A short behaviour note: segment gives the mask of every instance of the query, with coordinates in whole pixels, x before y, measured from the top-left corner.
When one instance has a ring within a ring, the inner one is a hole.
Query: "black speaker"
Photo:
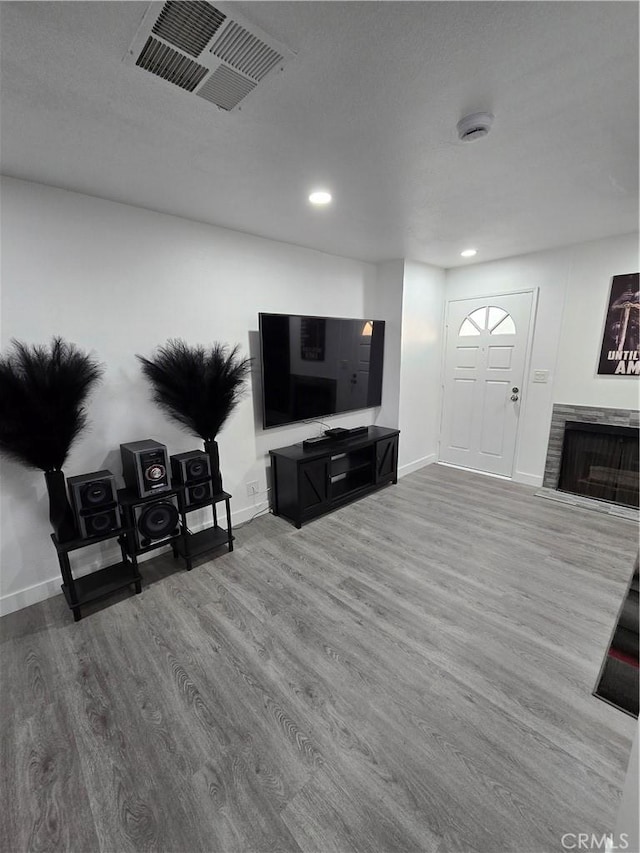
[[[133,504],[132,509],[136,551],[139,551],[180,535],[178,503],[176,494],[172,494],[163,498],[138,504]]]
[[[149,439],[120,445],[123,470],[123,475],[127,488],[132,490],[141,497],[147,497],[171,488],[169,472],[169,464],[166,446]]]
[[[117,500],[115,476],[107,469],[73,477],[67,479],[71,503],[77,522],[80,538],[91,538],[105,535],[121,528],[121,519]]]
[[[209,500],[213,495],[209,455],[204,451],[197,450],[171,455],[171,469],[174,485],[178,484],[184,486],[184,507],[193,507]]]

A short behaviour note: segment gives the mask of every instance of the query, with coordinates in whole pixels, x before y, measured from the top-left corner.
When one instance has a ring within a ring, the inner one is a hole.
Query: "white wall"
[[[596,372],[599,358],[605,317],[608,303],[612,275],[638,272],[640,268],[637,235],[628,235],[580,245],[574,252],[569,276],[562,327],[557,372],[554,388],[555,402],[577,405],[628,408],[638,408],[638,378],[634,376],[598,376]]]
[[[595,378],[605,311],[612,275],[638,271],[637,235],[626,235],[503,260],[449,270],[446,274],[446,300],[496,295],[511,291],[537,290],[538,300],[529,373],[523,388],[521,416],[513,479],[533,485],[542,485],[553,402],[628,408],[637,407],[638,380],[630,377]],[[532,383],[533,370],[549,370],[548,384]]]
[[[442,335],[445,273],[441,269],[413,261],[405,261],[403,275],[401,357],[399,410],[399,426],[401,433],[399,460],[399,474],[404,475],[436,460],[439,432]]]
[[[23,181],[2,179],[2,307],[1,344],[4,350],[13,337],[32,343],[48,341],[55,333],[95,353],[106,366],[105,381],[89,402],[90,428],[73,448],[65,466],[66,476],[107,468],[120,473],[119,443],[150,437],[165,443],[171,453],[197,448],[200,443],[171,424],[152,403],[134,354],[149,354],[170,336],[205,344],[216,340],[241,345],[243,354],[257,355],[258,311],[385,318],[378,297],[375,266]],[[48,508],[43,475],[4,461],[1,488],[0,601],[5,612],[59,592],[60,577],[49,535]],[[262,431],[257,382],[220,433],[219,443],[224,485],[234,496],[232,504],[236,521],[247,518],[265,504],[266,493],[256,500],[246,497],[246,482],[256,479],[265,490],[268,449],[287,445],[322,430],[318,425],[300,425]],[[103,565],[107,557],[116,553],[112,544],[84,549],[75,558],[79,573]],[[370,408],[334,419],[339,425],[352,426],[374,422],[379,411]],[[393,370],[386,390],[393,395]]]

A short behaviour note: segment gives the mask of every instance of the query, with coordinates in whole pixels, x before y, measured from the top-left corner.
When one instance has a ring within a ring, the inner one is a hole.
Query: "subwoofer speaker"
[[[147,497],[171,488],[169,473],[169,464],[166,446],[149,439],[120,445],[123,470],[123,475],[127,488],[132,490],[141,497]]]
[[[176,494],[172,494],[164,498],[159,497],[155,500],[139,504],[134,504],[132,508],[133,516],[136,551],[139,551],[163,541],[180,536],[178,503]]]
[[[171,456],[171,468],[174,485],[184,486],[184,506],[191,508],[211,499],[213,492],[211,478],[209,455],[204,451],[195,450],[178,454]]]
[[[107,469],[69,478],[67,482],[69,490],[71,504],[76,518],[80,537],[85,539],[102,536],[120,529],[122,525],[117,499],[115,476]]]

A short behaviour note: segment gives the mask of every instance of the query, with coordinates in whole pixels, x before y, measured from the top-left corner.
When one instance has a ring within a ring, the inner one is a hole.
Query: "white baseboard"
[[[543,475],[535,475],[523,472],[515,471],[512,480],[519,483],[536,487],[541,487],[543,482]]]
[[[470,473],[505,481],[512,481],[511,477],[504,475],[497,474],[451,463],[438,460],[438,464],[445,467],[449,467],[457,470],[466,471]]]
[[[427,456],[404,465],[398,468],[398,477],[400,478],[420,469],[436,462],[436,454],[434,453]]]
[[[466,471],[500,479],[519,483],[536,487],[542,486],[543,477],[522,472],[515,472],[512,477],[492,473],[457,465],[451,463],[439,461],[438,464]]]
[[[246,507],[232,513],[232,522],[234,527],[238,526],[250,520],[259,513],[266,513],[265,511],[269,506],[269,500],[263,500],[258,502],[255,506]]]
[[[0,596],[0,617],[7,615],[16,611],[45,600],[61,593],[61,588],[62,579],[59,574],[55,577],[41,582],[25,588],[16,592]]]
[[[61,593],[62,578],[59,574],[51,578],[15,592],[0,596],[0,617],[7,615],[16,611],[38,603]],[[246,507],[232,513],[232,526],[236,527],[250,520],[257,514],[264,511],[268,506],[268,501],[261,501],[253,507]],[[151,559],[159,553],[160,549],[139,556],[138,561],[142,563],[147,559]],[[202,522],[193,526],[191,529],[196,532],[209,526],[206,522]],[[77,576],[85,574],[91,569],[87,567],[80,567]]]

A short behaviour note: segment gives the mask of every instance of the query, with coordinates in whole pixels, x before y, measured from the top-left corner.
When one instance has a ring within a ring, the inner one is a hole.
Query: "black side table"
[[[125,527],[104,535],[87,539],[75,539],[68,542],[60,543],[54,533],[50,535],[55,547],[63,580],[62,590],[76,622],[82,618],[81,606],[107,596],[130,585],[135,585],[136,594],[141,592],[141,580],[135,555],[131,555],[127,552],[125,539],[130,532]],[[109,540],[118,538],[122,556],[122,561],[78,578],[74,578],[69,556],[70,552],[84,548],[90,545]]]
[[[185,506],[184,491],[178,495],[183,536],[173,541],[173,548],[174,558],[180,556],[185,560],[187,571],[192,570],[192,559],[224,545],[228,546],[229,552],[233,551],[233,539],[230,504],[231,494],[224,492],[220,492],[209,499],[194,506]],[[212,506],[213,520],[213,526],[197,532],[193,533],[188,529],[186,516],[189,512]],[[226,528],[219,525],[218,520],[217,504],[225,502],[226,518]]]

